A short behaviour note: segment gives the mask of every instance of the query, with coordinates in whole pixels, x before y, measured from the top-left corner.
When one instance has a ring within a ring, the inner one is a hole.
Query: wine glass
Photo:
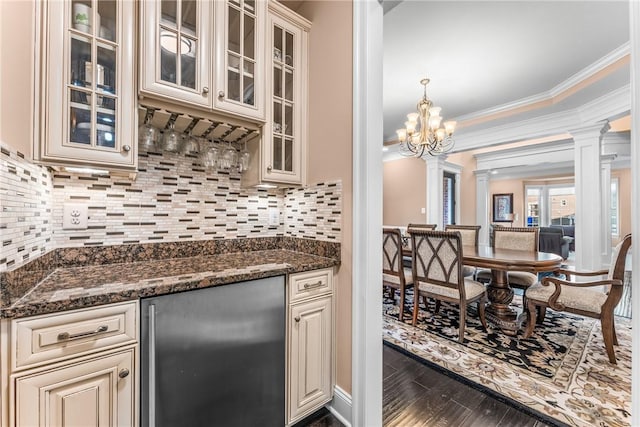
[[[204,140],[200,153],[199,157],[203,164],[204,168],[208,171],[215,171],[218,163],[219,150],[213,142],[210,143],[206,140]]]
[[[227,146],[222,152],[220,160],[220,167],[225,170],[228,170],[237,165],[237,153],[229,141]]]
[[[162,143],[162,147],[165,151],[175,153],[179,152],[181,146],[182,134],[174,129],[175,124],[172,121],[169,125],[169,129],[163,134]]]
[[[152,119],[155,109],[148,108],[146,112],[144,122],[138,129],[138,140],[139,146],[141,150],[146,151],[153,150],[156,146],[158,142],[160,135],[160,130],[151,124],[150,122]]]
[[[180,149],[180,154],[199,153],[200,151],[200,138],[193,135],[190,131],[188,134],[184,134],[182,143]]]
[[[248,170],[249,166],[250,158],[250,154],[247,150],[246,145],[246,141],[245,139],[243,148],[241,151],[238,156],[238,168],[241,173],[247,170]]]

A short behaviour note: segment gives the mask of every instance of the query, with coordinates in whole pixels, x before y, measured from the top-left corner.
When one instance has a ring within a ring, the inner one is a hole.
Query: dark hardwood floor
[[[506,427],[544,427],[548,425],[528,415],[409,357],[387,346],[383,346],[383,425],[388,426],[408,427],[421,426],[429,427],[460,426],[491,427],[495,426]],[[327,411],[323,410],[314,417],[303,422],[295,427],[342,427],[341,423]]]

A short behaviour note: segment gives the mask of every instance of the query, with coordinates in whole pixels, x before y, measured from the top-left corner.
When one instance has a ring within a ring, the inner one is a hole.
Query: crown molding
[[[527,97],[507,103],[453,118],[462,125],[466,121],[472,121],[479,120],[488,116],[507,113],[510,111],[528,107],[540,103],[553,103],[554,99],[583,83],[596,74],[605,70],[617,62],[630,55],[630,42],[625,43],[598,60],[579,71],[564,81],[549,90]]]
[[[631,84],[626,85],[614,90],[603,96],[595,99],[581,106],[576,108],[582,123],[592,123],[613,118],[622,114],[630,111],[631,107]]]

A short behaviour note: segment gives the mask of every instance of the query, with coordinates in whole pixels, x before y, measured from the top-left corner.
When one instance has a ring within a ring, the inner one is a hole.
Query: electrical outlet
[[[88,206],[84,204],[65,203],[63,207],[63,229],[87,229],[88,225]]]
[[[277,208],[270,208],[269,211],[269,218],[268,222],[269,226],[278,226],[280,222],[279,219],[279,212]]]

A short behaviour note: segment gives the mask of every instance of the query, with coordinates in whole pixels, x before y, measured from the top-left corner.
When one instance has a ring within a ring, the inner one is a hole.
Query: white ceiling
[[[627,1],[459,1],[396,0],[385,2],[384,31],[384,141],[395,139],[395,129],[402,127],[408,113],[412,111],[422,94],[420,79],[425,76],[431,79],[426,91],[434,104],[442,107],[442,114],[445,119],[457,119],[472,116],[482,111],[549,91],[622,46],[629,41],[629,7]],[[625,65],[553,106],[546,112],[575,107],[629,83],[629,69]]]

